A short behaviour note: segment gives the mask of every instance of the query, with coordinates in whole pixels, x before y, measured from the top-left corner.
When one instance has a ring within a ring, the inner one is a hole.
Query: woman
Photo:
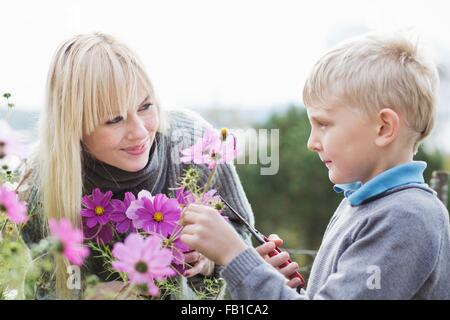
[[[40,140],[32,162],[31,174],[26,174],[31,187],[22,198],[28,201],[30,209],[34,214],[24,231],[25,242],[37,242],[47,234],[48,218],[69,218],[75,226],[82,227],[80,212],[82,195],[90,194],[96,186],[103,191],[112,190],[114,198],[122,199],[126,190],[136,194],[144,188],[152,193],[168,193],[170,188],[175,188],[184,168],[179,159],[179,152],[200,138],[209,124],[196,114],[185,111],[164,112],[157,103],[153,88],[142,64],[133,52],[124,45],[108,35],[96,33],[75,36],[62,43],[57,50],[50,67],[48,78],[46,108],[40,119]],[[253,225],[253,214],[233,165],[220,165],[213,187]],[[212,262],[195,252],[185,256],[186,260],[195,266],[186,273],[189,277],[199,278],[203,275],[213,275]],[[66,285],[66,261],[56,261],[56,298],[71,298]],[[102,264],[90,261],[86,270],[102,277]],[[250,241],[247,232],[230,216],[231,223],[245,240]],[[201,166],[203,184],[209,173],[208,169]]]

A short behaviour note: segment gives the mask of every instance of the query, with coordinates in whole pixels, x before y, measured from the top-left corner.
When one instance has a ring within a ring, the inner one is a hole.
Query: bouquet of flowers
[[[73,265],[82,266],[87,257],[96,253],[106,259],[107,263],[105,267],[112,274],[117,273],[125,285],[120,289],[129,292],[137,292],[147,298],[176,293],[179,289],[175,275],[182,275],[189,266],[184,260],[184,254],[191,251],[179,238],[183,226],[181,220],[184,209],[191,203],[199,203],[214,207],[219,213],[225,208],[216,191],[210,188],[219,164],[234,160],[237,156],[236,139],[226,128],[219,131],[210,129],[192,146],[181,152],[181,161],[185,163],[204,164],[211,170],[205,185],[199,187],[200,173],[198,167],[191,167],[184,171],[179,183],[173,190],[172,195],[158,194],[153,195],[145,189],[136,194],[126,192],[123,199],[114,199],[111,191],[95,188],[90,195],[83,196],[81,215],[83,223],[83,230],[75,229],[67,219],[49,220],[49,236],[35,244],[25,244],[22,238],[22,230],[33,214],[27,204],[19,200],[18,193],[23,187],[19,182],[27,152],[27,147],[23,142],[23,136],[11,129],[5,120],[0,119],[0,299],[35,299],[38,288],[47,286],[50,282],[48,275],[53,270],[53,260],[63,256]],[[89,297],[98,283],[95,276],[87,277],[88,284],[85,297]],[[211,282],[206,284],[210,294],[215,295],[222,286],[211,280],[204,280]],[[10,94],[4,94],[9,111],[15,106],[10,101]],[[9,162],[11,157],[20,162],[12,167]],[[198,296],[208,298],[208,293]],[[116,292],[113,297],[118,297]]]
[[[197,167],[191,167],[184,171],[178,186],[173,189],[173,195],[157,194],[153,195],[146,190],[139,191],[137,197],[130,192],[126,192],[123,199],[113,199],[111,191],[103,192],[97,188],[82,198],[83,208],[80,213],[82,217],[85,236],[92,250],[97,252],[107,260],[111,273],[118,272],[122,281],[128,285],[124,286],[130,291],[135,289],[148,296],[158,297],[163,290],[164,295],[177,293],[178,286],[172,278],[177,275],[182,275],[189,266],[184,260],[184,254],[190,251],[189,247],[179,239],[183,227],[181,219],[183,211],[190,203],[199,203],[214,207],[219,213],[225,208],[216,191],[210,187],[219,164],[231,161],[237,157],[236,138],[225,128],[219,132],[212,129],[206,131],[205,136],[189,148],[181,152],[181,161],[185,163],[206,164],[211,170],[205,186],[199,186],[200,173]],[[210,295],[214,296],[218,286],[210,283],[209,287]],[[109,249],[108,243],[115,243],[112,250]],[[116,241],[125,238],[123,242]]]

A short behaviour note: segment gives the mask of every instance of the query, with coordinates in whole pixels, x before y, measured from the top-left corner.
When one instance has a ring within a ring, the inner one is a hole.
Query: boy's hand
[[[247,248],[247,246],[230,224],[222,217],[218,211],[204,205],[191,204],[185,211],[182,217],[182,220],[185,226],[181,235],[181,240],[187,244],[191,248],[199,252],[219,265],[227,265],[235,257]]]
[[[277,247],[281,247],[284,241],[276,235],[270,235],[269,238],[270,242],[265,243],[261,245],[256,248],[257,251],[265,261],[274,267],[282,274],[288,279],[291,274],[298,270],[299,266],[296,262],[292,262],[287,265],[281,269],[278,267],[290,259],[289,253],[283,251],[277,255],[269,258],[269,253],[273,251]],[[288,281],[287,285],[292,288],[295,288],[301,285],[300,279],[295,278]]]

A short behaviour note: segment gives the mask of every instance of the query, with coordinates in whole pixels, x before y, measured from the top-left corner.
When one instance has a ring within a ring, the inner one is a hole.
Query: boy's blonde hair
[[[384,108],[390,108],[400,114],[410,131],[411,142],[416,153],[420,142],[429,135],[434,125],[435,111],[438,99],[439,77],[436,65],[420,50],[416,41],[410,40],[403,34],[387,35],[368,34],[363,36],[345,41],[329,51],[315,64],[306,82],[303,92],[303,100],[306,106],[325,107],[332,101],[337,100],[347,106],[361,110],[365,115],[371,115]]]

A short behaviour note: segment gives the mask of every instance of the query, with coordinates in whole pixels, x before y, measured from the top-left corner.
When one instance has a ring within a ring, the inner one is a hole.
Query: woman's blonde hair
[[[83,188],[82,169],[82,152],[81,143],[83,135],[92,133],[98,124],[119,115],[126,115],[128,108],[135,108],[143,101],[138,101],[138,88],[142,85],[157,108],[160,121],[160,131],[164,132],[167,124],[157,103],[153,88],[141,62],[130,49],[110,36],[99,33],[77,35],[63,42],[57,49],[49,70],[47,86],[46,108],[40,120],[40,139],[38,152],[37,177],[44,214],[44,234],[48,233],[48,219],[53,218],[57,219],[68,218],[77,228],[82,228],[80,213]],[[66,299],[73,297],[66,284],[67,275],[66,270],[67,261],[62,259],[56,262],[56,292],[58,298]]]
[[[429,135],[434,125],[439,86],[439,76],[436,66],[420,49],[416,41],[412,41],[404,33],[396,33],[391,35],[369,34],[346,41],[327,52],[314,66],[307,80],[303,90],[303,100],[306,106],[318,106],[325,107],[333,99],[337,98],[345,105],[362,111],[367,115],[373,114],[384,108],[390,108],[403,115],[410,132],[410,139],[413,143],[415,153],[420,142]]]

